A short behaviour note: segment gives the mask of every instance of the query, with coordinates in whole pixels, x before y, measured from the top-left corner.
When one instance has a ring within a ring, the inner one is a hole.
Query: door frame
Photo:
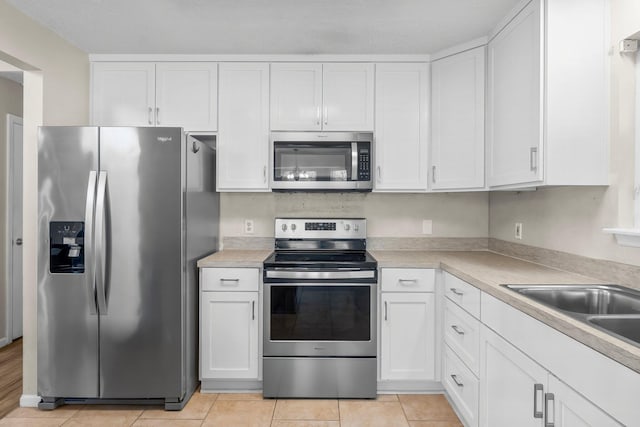
[[[5,227],[6,233],[6,237],[5,244],[7,248],[5,259],[6,271],[6,326],[5,337],[0,340],[0,347],[13,342],[13,301],[14,285],[12,281],[13,273],[13,251],[14,247],[12,238],[13,232],[13,220],[14,222],[13,210],[9,208],[14,197],[13,190],[13,177],[15,166],[12,161],[15,148],[13,134],[13,126],[16,124],[23,126],[23,118],[12,114],[6,114],[6,136],[7,140],[6,175],[7,184],[6,207],[7,214]]]

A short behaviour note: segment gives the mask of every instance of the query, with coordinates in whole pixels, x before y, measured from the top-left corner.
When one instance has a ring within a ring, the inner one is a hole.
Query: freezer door
[[[182,198],[183,190],[182,156],[183,136],[180,128],[100,128],[100,168],[103,179],[98,184],[98,195],[96,205],[96,221],[97,285],[101,309],[100,360],[100,397],[105,398],[177,398],[182,396],[183,284]],[[104,199],[99,195],[104,187]],[[99,219],[104,212],[104,223]],[[104,230],[104,238],[98,237]]]
[[[99,389],[98,380],[98,321],[94,291],[89,264],[90,251],[88,247],[89,227],[85,218],[88,194],[90,202],[96,188],[87,188],[90,179],[98,168],[98,129],[91,127],[42,127],[39,131],[38,154],[38,278],[37,282],[38,380],[38,394],[44,398],[67,397],[97,397]]]

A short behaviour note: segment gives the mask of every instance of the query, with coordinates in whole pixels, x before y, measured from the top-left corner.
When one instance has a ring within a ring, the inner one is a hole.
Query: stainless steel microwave
[[[273,132],[270,139],[272,158],[272,172],[270,178],[272,191],[371,191],[372,187],[373,141],[373,134],[364,132]]]

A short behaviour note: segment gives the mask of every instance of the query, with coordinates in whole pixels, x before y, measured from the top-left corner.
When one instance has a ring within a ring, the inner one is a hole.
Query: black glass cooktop
[[[264,268],[317,268],[321,269],[342,268],[350,268],[375,269],[377,266],[377,261],[367,251],[351,251],[347,252],[341,251],[275,251],[264,262]]]

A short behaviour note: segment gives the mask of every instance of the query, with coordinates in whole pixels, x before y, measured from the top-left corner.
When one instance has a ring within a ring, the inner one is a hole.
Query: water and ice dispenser
[[[84,222],[52,221],[49,226],[50,236],[49,242],[50,262],[50,273],[84,273],[85,266],[84,259]]]

